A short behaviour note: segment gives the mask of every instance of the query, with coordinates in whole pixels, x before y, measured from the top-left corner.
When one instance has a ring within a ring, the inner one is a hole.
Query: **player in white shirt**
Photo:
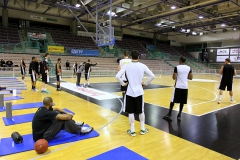
[[[174,103],[180,103],[180,107],[179,112],[177,118],[178,121],[181,121],[181,113],[185,103],[186,104],[187,104],[188,90],[188,79],[191,80],[192,80],[193,77],[191,68],[185,64],[186,59],[184,57],[180,57],[179,64],[181,65],[179,65],[174,68],[174,72],[172,77],[175,81],[175,85],[173,91],[171,100],[170,105],[169,112],[165,117],[164,115],[163,119],[172,121],[171,117],[171,113],[174,106]]]
[[[132,60],[128,57],[128,53],[126,52],[124,52],[124,59],[120,60],[119,63],[118,67],[118,71],[125,65],[130,63]],[[122,84],[120,88],[121,88],[123,99],[127,88],[127,86],[122,86]],[[121,78],[122,78],[122,79],[126,84],[127,80],[126,76],[124,73]]]
[[[129,115],[129,119],[131,127],[131,129],[126,131],[128,134],[132,136],[136,136],[136,134],[134,124],[135,119],[134,114],[138,114],[139,116],[140,121],[141,125],[141,129],[140,134],[144,135],[144,134],[148,133],[148,129],[145,128],[145,121],[144,106],[144,102],[143,93],[144,95],[143,87],[148,85],[154,78],[155,77],[153,73],[151,72],[147,66],[139,62],[138,61],[138,57],[139,55],[137,51],[132,51],[131,56],[132,58],[132,62],[127,65],[124,65],[121,69],[117,74],[116,77],[122,86],[127,86],[126,95],[125,93],[123,111],[128,113]],[[149,75],[148,81],[147,79],[146,83],[142,82],[145,73]],[[121,78],[123,74],[126,74],[128,81],[129,82],[124,82],[122,78]]]

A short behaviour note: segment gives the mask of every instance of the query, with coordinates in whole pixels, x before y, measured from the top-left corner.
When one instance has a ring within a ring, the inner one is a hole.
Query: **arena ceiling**
[[[240,2],[237,0],[183,0],[112,0],[114,17],[113,15],[113,24],[122,28],[126,28],[136,30],[167,35],[170,32],[181,33],[186,35],[195,33],[198,34],[209,32],[226,32],[229,30],[235,30],[240,29]],[[37,13],[74,19],[73,15],[70,12],[60,0],[0,0],[0,6],[4,8],[8,8],[17,10],[21,10],[33,13]],[[82,0],[82,4],[79,0],[64,0],[81,20],[88,21],[92,21],[86,9],[87,8],[94,17],[96,13],[96,5],[98,5],[98,17],[101,22],[109,18],[109,0],[98,0],[98,4],[96,0]],[[77,8],[76,4],[81,4]]]

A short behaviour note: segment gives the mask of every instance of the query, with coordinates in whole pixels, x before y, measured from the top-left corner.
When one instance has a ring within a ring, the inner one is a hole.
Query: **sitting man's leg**
[[[43,139],[46,139],[48,141],[52,139],[63,129],[64,125],[64,121],[60,120],[56,120],[58,119],[54,120],[52,125],[44,132]]]
[[[83,124],[85,123],[81,122],[80,123],[73,121],[75,120],[66,120],[68,121],[64,121],[64,129],[68,132],[74,134],[86,134],[90,133],[93,129],[92,127],[83,127]]]

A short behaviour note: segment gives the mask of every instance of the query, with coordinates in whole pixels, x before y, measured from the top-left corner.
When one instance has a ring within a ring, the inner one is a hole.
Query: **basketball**
[[[39,140],[35,142],[34,149],[38,154],[41,154],[47,151],[48,147],[48,141],[44,139],[39,139]]]

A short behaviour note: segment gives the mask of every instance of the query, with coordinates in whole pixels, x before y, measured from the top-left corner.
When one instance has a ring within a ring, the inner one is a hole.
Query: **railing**
[[[91,74],[91,76],[96,77],[102,77],[106,76],[109,77],[114,77],[117,73],[118,72],[117,67],[115,68],[108,68],[110,69],[98,67],[93,67]],[[20,67],[0,67],[0,77],[21,77],[21,74]],[[211,69],[205,70],[197,69],[193,69],[192,71],[194,75],[218,75],[219,71],[219,69]],[[173,71],[173,69],[164,69],[150,68],[150,69],[155,75],[157,77],[166,75],[167,76],[172,75]],[[73,75],[73,70],[63,70],[62,75],[62,77],[72,77]],[[49,73],[50,73],[50,77],[55,77],[55,68],[53,67]],[[27,67],[26,69],[26,73],[29,73]],[[240,70],[239,71],[238,69],[237,74],[240,74]],[[29,76],[29,74],[26,74],[26,76]]]

